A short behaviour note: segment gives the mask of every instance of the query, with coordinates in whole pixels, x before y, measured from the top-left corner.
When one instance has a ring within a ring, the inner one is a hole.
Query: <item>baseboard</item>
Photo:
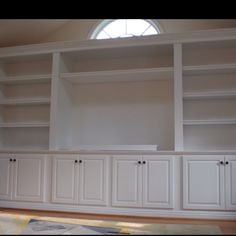
[[[71,212],[95,214],[118,215],[134,216],[151,217],[158,217],[175,218],[210,219],[232,220],[236,220],[236,212],[228,211],[203,211],[195,210],[197,211],[187,210],[167,210],[169,209],[164,210],[148,209],[126,208],[105,207],[93,206],[80,206],[60,204],[42,203],[36,203],[9,201],[0,201],[0,208],[10,208],[38,210],[43,210]]]

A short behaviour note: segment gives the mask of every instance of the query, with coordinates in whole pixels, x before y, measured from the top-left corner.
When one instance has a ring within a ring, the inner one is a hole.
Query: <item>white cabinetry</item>
[[[76,162],[78,162],[78,156],[76,155],[57,155],[57,157],[53,158],[53,169],[52,190],[52,201],[56,203],[77,203],[77,199],[78,173],[78,165],[76,165]]]
[[[231,210],[235,209],[236,202],[235,199],[235,181],[234,179],[236,172],[235,164],[236,158],[235,156],[211,155],[203,156],[183,156],[183,207],[186,209],[214,209],[225,210],[223,209]]]
[[[173,157],[167,156],[114,156],[113,159],[112,205],[115,206],[139,207],[162,208],[173,208],[173,165],[174,161]]]
[[[111,42],[113,46],[101,46],[98,41],[92,42],[97,46],[81,50],[60,52],[57,57],[58,69],[58,87],[57,96],[58,102],[55,107],[57,114],[55,118],[56,129],[58,134],[55,138],[55,145],[57,148],[82,149],[86,148],[90,150],[95,148],[112,147],[114,151],[126,146],[135,148],[140,145],[141,147],[158,146],[158,150],[174,150],[173,93],[172,87],[173,81],[173,44],[167,44],[160,45],[156,44],[150,45],[146,44],[145,38],[140,38],[141,45],[126,46],[131,40],[124,39],[122,44],[118,45],[116,41]]]
[[[109,157],[105,155],[56,155],[53,159],[53,166],[52,197],[52,202],[58,203],[98,205],[107,205],[108,199],[108,163]]]
[[[142,207],[142,180],[141,182],[142,176],[142,165],[141,167],[142,160],[142,156],[114,156],[112,166],[113,166],[112,185],[112,205],[115,206]]]
[[[226,180],[225,178],[226,190],[226,208],[230,210],[236,210],[236,155],[229,155],[225,157],[225,174]]]
[[[79,178],[80,182],[79,187],[79,204],[98,205],[107,205],[108,201],[108,170],[109,172],[108,165],[109,158],[107,155],[107,157],[96,155],[80,155],[79,161],[80,163]]]
[[[2,149],[49,149],[49,134],[50,112],[51,86],[52,54],[37,54],[35,55],[30,55],[1,57],[0,60],[0,112],[0,145]]]
[[[6,200],[16,200],[25,201],[40,202],[44,201],[45,185],[45,158],[41,155],[30,155],[16,154],[12,155],[8,154],[1,154],[0,160],[1,166],[1,170],[0,195],[1,199]]]
[[[184,150],[235,150],[236,144],[236,80],[236,40],[223,40],[221,41],[205,42],[183,43],[183,116]]]

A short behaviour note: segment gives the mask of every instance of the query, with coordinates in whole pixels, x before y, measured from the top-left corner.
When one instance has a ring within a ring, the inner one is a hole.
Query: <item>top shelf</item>
[[[69,81],[73,83],[85,83],[106,82],[127,81],[137,81],[154,80],[167,79],[171,79],[173,75],[173,68],[171,67],[163,67],[161,68],[130,69],[126,70],[120,70],[98,71],[85,72],[67,73],[61,73],[61,78]]]

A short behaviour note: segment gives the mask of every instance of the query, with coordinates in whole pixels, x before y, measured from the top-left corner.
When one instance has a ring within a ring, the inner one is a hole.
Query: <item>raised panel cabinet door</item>
[[[224,169],[225,171],[224,162],[224,156],[216,155],[202,155],[198,156],[184,156],[183,159],[183,207],[186,209],[225,209],[224,186]]]
[[[52,184],[52,202],[59,203],[67,203],[71,204],[79,202],[78,201],[78,158],[79,160],[78,155],[62,155],[58,156],[54,156],[53,159],[53,163]]]
[[[143,206],[142,205],[142,163],[141,165],[142,157],[140,156],[114,156],[112,162],[112,167],[113,171],[112,176],[112,205],[115,206],[139,207]]]
[[[27,155],[20,154],[14,155],[13,170],[14,168],[13,200],[31,201],[40,202],[44,201],[45,185],[45,157],[41,155]]]
[[[143,156],[142,167],[143,165],[143,207],[160,208],[173,208],[173,174],[174,170],[173,165],[174,160],[172,156],[171,157],[161,156],[153,156],[151,157],[147,156]]]
[[[79,160],[79,204],[98,205],[107,205],[108,197],[108,166],[109,156],[103,155],[80,155]]]
[[[11,198],[11,166],[12,162],[10,162],[10,158],[8,155],[2,154],[4,155],[0,155],[0,200],[10,200]]]
[[[225,174],[226,178],[225,182],[226,186],[226,209],[229,210],[236,210],[236,155],[229,155],[225,156]]]

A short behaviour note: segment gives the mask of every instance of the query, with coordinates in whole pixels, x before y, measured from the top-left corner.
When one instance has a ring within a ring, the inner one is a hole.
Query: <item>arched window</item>
[[[93,32],[90,38],[93,39],[99,39],[120,38],[137,36],[141,36],[158,34],[161,32],[160,27],[157,26],[152,20],[134,19],[118,19],[116,20],[105,20],[101,22]]]

